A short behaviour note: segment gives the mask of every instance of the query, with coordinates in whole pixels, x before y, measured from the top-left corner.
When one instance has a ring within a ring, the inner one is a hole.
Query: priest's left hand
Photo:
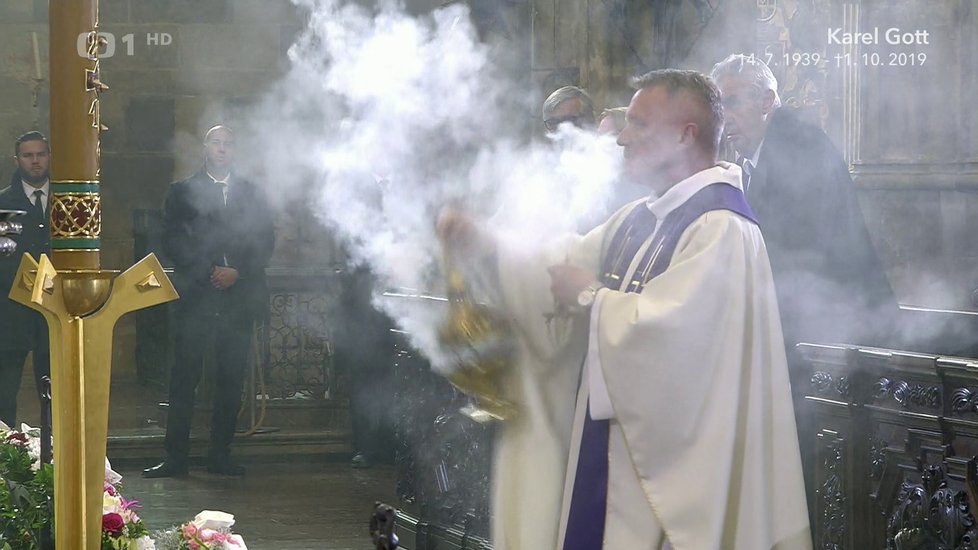
[[[551,291],[557,303],[566,306],[578,306],[578,295],[590,285],[598,282],[593,273],[580,267],[565,263],[551,266],[547,269],[551,278]]]

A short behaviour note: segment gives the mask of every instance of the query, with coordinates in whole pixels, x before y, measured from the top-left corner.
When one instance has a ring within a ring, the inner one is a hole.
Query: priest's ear
[[[683,128],[680,140],[680,143],[686,145],[695,145],[700,134],[700,128],[698,124],[694,122],[687,122]]]

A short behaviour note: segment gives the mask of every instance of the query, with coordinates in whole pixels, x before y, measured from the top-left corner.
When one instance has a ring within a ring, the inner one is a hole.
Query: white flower
[[[232,534],[229,538],[229,541],[224,544],[225,550],[247,550],[247,547],[241,536],[236,534]]]
[[[156,550],[156,546],[154,540],[148,536],[143,536],[135,541],[136,545],[135,550]]]
[[[228,529],[235,523],[234,515],[219,511],[204,510],[198,514],[192,522],[198,529],[205,529],[205,528],[217,530]]]
[[[122,515],[123,511],[120,497],[111,495],[106,492],[103,495],[103,515],[110,513],[116,513]]]
[[[22,423],[20,431],[26,436],[27,440],[26,444],[28,455],[32,460],[31,469],[37,472],[40,468],[40,432],[39,428],[33,428],[25,423]],[[5,434],[12,431],[6,424],[0,422],[0,434]]]

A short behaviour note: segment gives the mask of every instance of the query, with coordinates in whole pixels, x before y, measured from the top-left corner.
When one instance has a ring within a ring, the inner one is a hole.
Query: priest
[[[785,355],[771,273],[763,238],[742,193],[740,168],[716,161],[723,120],[718,90],[708,78],[694,71],[660,70],[639,77],[619,142],[623,147],[628,178],[649,188],[650,198],[632,202],[584,237],[567,239],[562,244],[566,261],[548,267],[553,313],[568,315],[565,352],[554,370],[579,380],[568,457],[564,464],[536,463],[535,471],[566,471],[557,539],[550,547],[566,550],[631,549],[810,549],[809,528]],[[438,228],[443,240],[462,249],[484,245],[498,259],[503,296],[520,297],[520,288],[539,287],[546,263],[512,270],[513,251],[456,210],[443,211]],[[548,322],[531,299],[504,303],[521,330]],[[537,388],[560,401],[566,385]],[[496,501],[496,513],[522,503]],[[517,543],[506,548],[530,549]]]

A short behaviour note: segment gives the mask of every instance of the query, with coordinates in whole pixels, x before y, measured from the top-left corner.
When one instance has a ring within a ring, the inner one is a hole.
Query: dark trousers
[[[338,345],[334,359],[339,368],[345,370],[348,375],[350,384],[350,416],[354,451],[363,454],[371,461],[386,462],[393,458],[394,439],[390,415],[391,405],[394,401],[393,359],[393,344],[382,338],[358,348],[345,345]]]
[[[212,459],[226,458],[232,441],[241,400],[243,383],[248,370],[248,360],[251,355],[253,320],[240,315],[207,313],[196,310],[192,307],[177,307],[174,316],[175,351],[170,378],[169,403],[165,449],[169,459],[178,462],[186,462],[189,452],[189,441],[196,391],[202,373],[205,354],[209,342],[214,341],[215,359],[214,395],[209,454]]]
[[[47,325],[43,320],[39,319],[35,328],[35,348],[0,349],[0,420],[12,428],[15,427],[17,412],[17,397],[20,387],[26,358],[29,352],[33,350],[33,369],[35,385],[39,397],[42,377],[50,375],[50,355]]]

